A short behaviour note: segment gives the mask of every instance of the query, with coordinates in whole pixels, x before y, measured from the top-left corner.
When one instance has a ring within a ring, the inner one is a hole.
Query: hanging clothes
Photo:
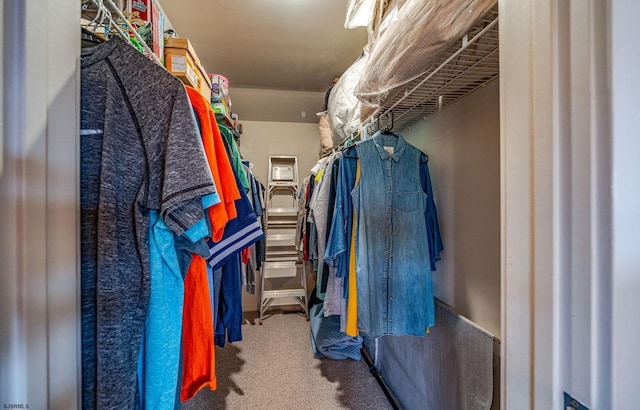
[[[202,239],[209,235],[209,230],[204,220],[194,226],[182,236],[176,236],[158,216],[157,212],[153,210],[150,213],[150,229],[149,234],[150,244],[150,295],[143,340],[140,353],[138,374],[142,407],[156,409],[171,408],[179,396],[176,388],[180,367],[180,358],[182,338],[183,312],[183,305],[185,293],[185,278],[189,262],[184,263],[184,255],[176,250],[185,246],[189,247],[188,258],[190,262],[192,251],[206,252],[208,248]]]
[[[215,351],[213,347],[214,340],[213,321],[213,316],[209,283],[207,275],[206,259],[199,254],[193,252],[185,279],[185,302],[183,314],[182,364],[182,376],[180,392],[180,401],[183,402],[194,397],[199,390],[205,387],[215,390],[217,386],[217,381],[215,373]]]
[[[262,264],[258,259],[258,253],[257,249],[260,243],[265,239],[261,239],[243,250],[243,258],[242,262],[243,270],[243,286],[245,286],[246,292],[250,294],[255,294],[256,288],[256,273]],[[260,196],[259,185],[251,170],[251,164],[247,161],[243,161],[243,167],[249,180],[250,186],[248,197],[253,207],[254,212],[258,218],[258,221],[264,232],[264,225],[262,217],[263,213]]]
[[[215,343],[220,346],[224,346],[225,339],[231,343],[242,340],[241,328],[242,324],[242,307],[241,284],[240,252],[264,237],[264,234],[251,204],[243,189],[240,189],[240,198],[235,202],[238,217],[227,224],[223,238],[218,242],[208,241],[209,251],[208,263],[215,269],[222,268],[221,290],[219,308],[217,314],[215,336]],[[242,186],[233,166],[236,186]],[[231,150],[228,144],[224,140],[226,153],[231,157]]]
[[[338,269],[336,275],[342,277],[346,268],[350,274],[346,285],[348,304],[357,297],[357,330],[364,336],[375,337],[386,335],[424,335],[434,322],[433,293],[431,283],[431,273],[442,249],[426,156],[405,141],[402,136],[378,133],[374,137],[361,142],[346,151],[340,163],[338,190],[333,221],[325,259]],[[355,335],[350,313],[355,306],[349,304],[346,330],[348,335]],[[345,255],[349,255],[349,263],[344,263]],[[355,174],[360,174],[358,182]]]
[[[209,253],[209,248],[205,241],[198,248],[180,240],[179,245],[182,250],[184,279],[184,304],[182,342],[182,377],[179,397],[181,401],[190,400],[201,388],[208,387],[212,390],[216,389],[214,335],[214,281],[212,269],[206,263]],[[209,208],[207,214],[211,228],[210,241],[223,239],[229,221],[237,219],[237,211],[234,198],[240,198],[240,191],[233,176],[233,170],[215,121],[215,117],[208,101],[193,88],[187,86],[187,91],[200,132],[207,161],[214,179],[221,185],[220,193],[223,199],[220,203]]]
[[[329,194],[333,175],[333,164],[338,156],[328,157],[322,171],[321,178],[317,190],[317,194],[310,204],[310,216],[316,225],[318,253],[318,275],[317,286],[319,286],[319,293],[326,297],[327,286],[329,278],[329,266],[325,263],[324,258],[328,233],[328,217],[331,199]]]
[[[245,192],[248,192],[250,188],[250,184],[246,173],[242,164],[242,160],[234,135],[233,131],[218,121],[218,125],[220,132],[224,139],[229,149],[229,155],[232,160],[232,162],[234,169],[242,187],[244,188]]]
[[[230,160],[226,152],[222,138],[215,121],[215,115],[210,104],[198,91],[191,87],[186,87],[187,91],[201,134],[201,138],[211,173],[217,187],[220,187],[219,194],[222,203],[214,205],[207,210],[212,231],[212,240],[216,242],[222,238],[226,224],[236,217],[235,201],[240,198],[240,193],[234,178]]]
[[[216,190],[183,86],[176,78],[117,38],[82,51],[81,70],[81,232],[82,396],[83,408],[137,408],[141,407],[137,373],[139,352],[149,300],[150,284],[149,237],[150,211],[154,209],[174,234],[181,235],[204,218],[203,197],[214,194]]]
[[[323,260],[325,268],[323,270],[322,285],[326,283],[325,298],[323,306],[323,314],[326,316],[337,315],[341,316],[346,314],[346,306],[344,296],[344,282],[343,278],[337,276],[336,268],[326,263],[323,252]],[[342,153],[337,151],[330,162],[330,167],[325,174],[325,178],[327,178],[328,188],[326,206],[327,206],[326,215],[326,220],[327,226],[325,238],[324,252],[326,250],[326,246],[329,240],[330,234],[331,221],[333,220],[334,206],[336,198],[336,192],[338,177],[338,171]]]

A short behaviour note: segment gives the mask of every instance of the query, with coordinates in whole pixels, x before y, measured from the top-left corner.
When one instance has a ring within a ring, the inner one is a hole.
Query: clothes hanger
[[[394,115],[393,110],[386,110],[377,116],[377,129],[381,131],[383,134],[392,135],[398,137],[392,132],[394,125]],[[385,116],[386,115],[391,119],[390,123],[387,123],[387,127],[381,128],[380,123],[380,119]]]
[[[83,42],[83,44],[87,44],[89,46],[102,43],[108,40],[101,33],[93,32],[84,27],[81,27],[81,39]]]

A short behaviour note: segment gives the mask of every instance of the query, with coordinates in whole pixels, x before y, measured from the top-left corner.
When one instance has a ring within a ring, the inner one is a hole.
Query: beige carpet
[[[393,409],[368,367],[365,361],[314,359],[310,343],[309,324],[304,317],[294,313],[275,314],[263,320],[263,325],[259,327],[256,315],[245,313],[245,322],[243,328],[243,341],[238,342],[216,349],[216,370],[218,389],[212,392],[205,388],[193,399],[183,404],[184,409],[359,409]]]

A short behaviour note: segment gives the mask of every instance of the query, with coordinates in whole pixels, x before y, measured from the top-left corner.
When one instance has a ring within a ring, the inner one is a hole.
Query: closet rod
[[[91,26],[101,13],[105,13],[106,14],[100,17],[103,19],[105,18],[109,20],[109,28],[113,27],[123,38],[129,37],[128,36],[113,19],[109,10],[105,7],[103,3],[102,3],[97,0],[92,0],[83,3],[83,11],[86,5],[90,3],[94,4],[98,9],[97,14],[94,20],[86,26],[82,26],[82,28],[90,32],[87,27]],[[104,42],[108,39],[104,38]]]
[[[164,67],[164,66],[160,60],[155,54],[152,49],[148,46],[144,40],[125,17],[115,3],[111,0],[102,0],[109,4],[116,12],[120,18],[124,21],[134,35],[135,37],[152,59],[158,64]],[[162,32],[162,38],[164,34]]]
[[[119,18],[126,24],[130,31],[146,52],[147,55],[151,58],[158,64],[164,67],[164,66],[158,57],[154,53],[152,49],[148,46],[144,40],[135,29],[117,6],[112,0],[91,0],[91,2],[100,8],[102,3],[106,3],[113,11],[115,11]],[[126,39],[127,35],[120,28],[116,22],[111,18],[113,24],[121,35],[123,35]]]

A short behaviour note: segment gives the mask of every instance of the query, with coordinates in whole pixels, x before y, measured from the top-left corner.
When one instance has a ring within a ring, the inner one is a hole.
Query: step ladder
[[[264,314],[272,306],[277,306],[297,304],[302,308],[308,322],[308,297],[305,265],[297,248],[296,243],[299,233],[297,224],[298,212],[298,165],[296,156],[270,156],[268,166],[268,182],[266,204],[266,247],[265,260],[262,265],[261,274],[260,301],[260,311],[259,324],[262,325]],[[265,289],[265,285],[269,285],[269,289]]]

